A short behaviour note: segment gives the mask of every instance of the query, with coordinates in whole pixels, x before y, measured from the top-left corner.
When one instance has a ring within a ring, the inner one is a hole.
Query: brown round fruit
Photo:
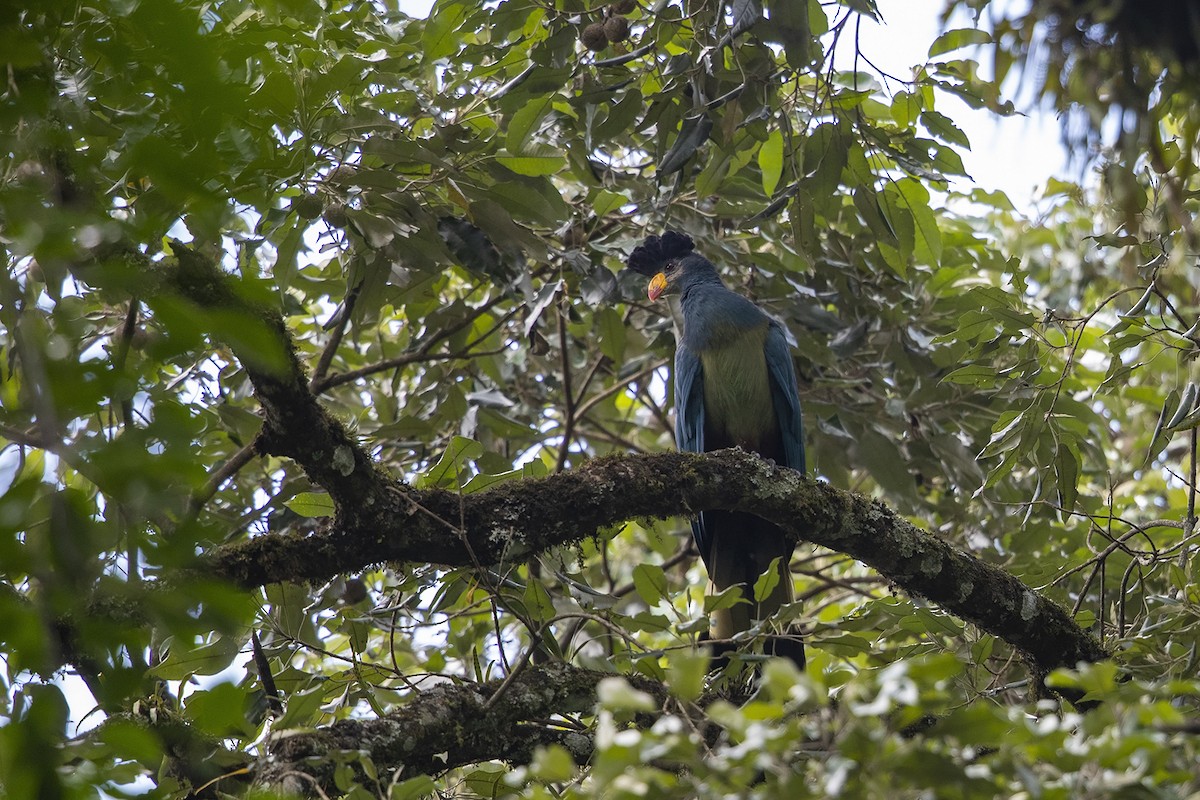
[[[337,228],[344,228],[348,223],[348,218],[345,208],[342,204],[335,204],[325,209],[323,216],[325,221],[330,225]]]
[[[320,216],[324,209],[323,204],[320,198],[314,194],[307,194],[296,198],[292,202],[292,208],[300,218],[307,220],[315,219]]]
[[[357,176],[357,169],[354,165],[348,164],[341,164],[327,175],[327,180],[331,183],[339,185],[349,185],[353,184]]]
[[[582,31],[580,35],[580,39],[586,48],[593,51],[600,51],[605,49],[608,44],[608,37],[605,32],[605,23],[596,23],[588,24]]]
[[[609,7],[612,14],[619,15],[624,15],[632,13],[637,7],[637,0],[617,0],[613,3]]]
[[[603,25],[603,29],[607,39],[613,43],[618,43],[626,40],[629,36],[630,27],[628,21],[622,17],[614,16],[604,21]]]

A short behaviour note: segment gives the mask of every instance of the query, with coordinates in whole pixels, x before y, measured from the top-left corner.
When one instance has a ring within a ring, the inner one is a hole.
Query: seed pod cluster
[[[617,0],[605,8],[602,21],[590,23],[580,30],[580,41],[590,50],[596,52],[602,51],[610,44],[615,44],[628,40],[630,32],[629,22],[624,17],[637,9],[637,0]]]

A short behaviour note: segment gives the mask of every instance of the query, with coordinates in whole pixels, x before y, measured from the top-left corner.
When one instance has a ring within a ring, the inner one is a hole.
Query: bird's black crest
[[[685,234],[668,230],[660,236],[654,235],[647,237],[643,244],[634,249],[627,261],[628,268],[644,275],[652,276],[658,272],[667,261],[678,258],[694,250],[694,241]]]

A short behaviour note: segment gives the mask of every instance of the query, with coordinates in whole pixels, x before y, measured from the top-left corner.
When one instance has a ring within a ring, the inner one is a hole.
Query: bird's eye
[[[674,272],[677,266],[677,262],[672,261],[665,264],[665,272],[669,273]]]

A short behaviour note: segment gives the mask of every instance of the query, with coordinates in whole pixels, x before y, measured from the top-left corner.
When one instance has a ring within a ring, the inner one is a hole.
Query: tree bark
[[[321,730],[282,737],[271,747],[271,755],[255,766],[255,782],[307,793],[312,782],[331,790],[337,753],[347,751],[367,754],[382,777],[402,767],[400,778],[439,773],[448,769],[494,759],[527,764],[538,747],[555,744],[565,748],[578,763],[586,763],[593,748],[593,733],[550,721],[555,715],[592,712],[597,702],[597,684],[614,675],[560,663],[540,667],[531,666],[508,679],[474,683],[442,683],[416,694],[410,702],[381,718],[343,720]],[[650,695],[660,706],[667,701],[665,686],[640,676],[624,676],[635,688]]]

